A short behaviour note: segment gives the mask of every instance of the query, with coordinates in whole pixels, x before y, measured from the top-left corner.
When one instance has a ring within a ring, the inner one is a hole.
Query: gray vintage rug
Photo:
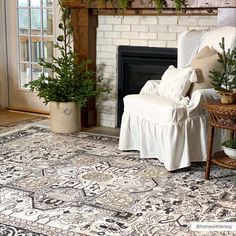
[[[60,236],[81,235],[131,236],[198,235],[190,230],[191,222],[217,222],[236,221],[236,172],[228,169],[213,167],[210,175],[214,178],[209,181],[204,181],[204,165],[196,165],[189,169],[171,173],[166,171],[157,159],[139,159],[138,152],[120,152],[117,148],[119,139],[110,137],[82,133],[74,135],[64,135],[52,134],[46,129],[35,127],[31,127],[0,136],[0,236],[13,236],[20,235],[29,236],[56,235]],[[209,232],[204,235],[233,235],[233,232]]]

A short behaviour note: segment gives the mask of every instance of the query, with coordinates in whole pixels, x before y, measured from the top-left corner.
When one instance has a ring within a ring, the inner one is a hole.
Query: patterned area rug
[[[200,235],[190,229],[191,222],[217,222],[236,221],[236,172],[231,170],[213,166],[211,173],[212,178],[209,182],[204,180],[204,165],[196,165],[189,169],[171,173],[166,171],[161,163],[156,159],[139,159],[138,152],[121,152],[117,149],[118,143],[118,138],[83,133],[72,135],[62,135],[50,133],[47,129],[36,127],[30,127],[0,136],[0,225],[0,235],[44,236],[49,235],[65,236],[76,235],[137,236]],[[233,235],[232,232],[208,232],[204,235]]]

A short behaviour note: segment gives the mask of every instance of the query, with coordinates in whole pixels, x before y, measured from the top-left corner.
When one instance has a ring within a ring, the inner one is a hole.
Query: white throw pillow
[[[158,90],[159,95],[162,96],[170,98],[176,101],[180,101],[183,97],[185,97],[191,85],[191,82],[195,82],[197,81],[197,77],[195,71],[190,67],[189,67],[178,69],[171,65],[165,72],[162,77]]]

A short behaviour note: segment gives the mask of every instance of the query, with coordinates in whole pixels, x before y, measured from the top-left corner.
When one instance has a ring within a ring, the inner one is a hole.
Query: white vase
[[[74,102],[50,102],[50,128],[52,132],[59,133],[70,133],[79,132],[81,129],[81,123],[80,106]]]
[[[230,158],[235,159],[236,159],[236,149],[231,148],[223,146],[222,147],[226,155],[228,155]]]

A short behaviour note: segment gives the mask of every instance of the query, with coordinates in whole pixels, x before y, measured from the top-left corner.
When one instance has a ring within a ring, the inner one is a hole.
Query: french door
[[[41,57],[42,58],[47,61],[51,61],[54,53],[53,45],[54,37],[55,8],[54,4],[55,0],[7,0],[6,3],[7,41],[8,67],[9,101],[9,106],[18,109],[45,112],[49,112],[49,107],[44,104],[42,100],[37,97],[35,92],[31,92],[23,86],[30,81],[37,79],[41,73],[51,73],[37,63]]]

